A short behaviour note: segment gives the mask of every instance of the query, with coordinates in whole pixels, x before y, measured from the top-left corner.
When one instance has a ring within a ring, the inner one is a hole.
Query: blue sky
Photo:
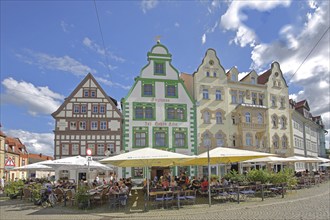
[[[290,97],[296,100],[308,99],[313,115],[321,115],[328,130],[330,121],[329,60],[329,1],[166,1],[96,1],[97,9],[103,36],[101,35],[94,1],[88,1],[1,1],[1,115],[2,130],[8,135],[18,137],[27,145],[29,151],[37,153],[53,154],[53,139],[54,119],[50,116],[73,90],[89,71],[93,74],[107,93],[118,100],[126,95],[135,78],[146,63],[147,53],[155,43],[155,36],[161,36],[161,42],[172,52],[172,64],[181,72],[192,73],[196,70],[208,48],[214,48],[222,64],[226,70],[236,65],[242,77],[254,68],[259,74],[268,69],[274,60],[280,62],[282,70],[289,85]],[[320,38],[321,40],[300,68],[301,63],[316,44]]]

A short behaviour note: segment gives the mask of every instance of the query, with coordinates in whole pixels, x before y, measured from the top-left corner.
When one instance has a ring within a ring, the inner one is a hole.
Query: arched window
[[[251,123],[251,114],[248,112],[246,112],[245,115],[245,119],[246,123]]]
[[[284,129],[286,128],[286,118],[287,117],[283,116],[281,118],[280,124],[281,122],[281,128]]]
[[[206,72],[206,77],[209,77],[210,75],[210,73],[208,72]]]
[[[221,90],[216,90],[216,100],[221,100],[222,98]]]
[[[210,113],[207,111],[206,110],[203,114],[204,123],[209,124],[210,122]]]
[[[282,141],[282,148],[286,149],[288,144],[288,142],[287,144],[288,140],[285,134],[284,136],[283,134],[282,138],[281,143]]]
[[[257,120],[258,120],[258,124],[263,124],[263,117],[262,113],[258,113]]]
[[[217,135],[216,133],[216,146],[219,147],[223,147],[224,145],[224,139],[222,134],[218,133]]]
[[[273,128],[277,128],[278,120],[277,116],[275,115],[273,115],[272,118],[272,122]]]
[[[216,123],[218,124],[222,124],[222,113],[220,112],[216,112]]]
[[[215,78],[217,76],[216,72],[214,72],[213,75]]]
[[[203,138],[203,146],[211,146],[211,141],[209,133],[204,133]]]
[[[249,133],[247,133],[246,136],[246,146],[252,146],[252,135]]]
[[[274,135],[273,138],[273,144],[274,148],[277,148],[275,149],[279,148],[279,139],[278,135]]]

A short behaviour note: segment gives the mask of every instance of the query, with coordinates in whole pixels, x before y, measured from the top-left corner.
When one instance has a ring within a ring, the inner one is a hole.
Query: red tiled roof
[[[18,138],[6,137],[5,139],[5,143],[8,144],[8,152],[17,153],[15,154],[20,154],[23,152],[20,150],[25,149],[25,145],[23,144],[22,143]]]
[[[303,100],[298,102],[295,104],[295,108],[297,108],[295,109],[303,107],[306,101],[307,100]]]
[[[0,136],[5,137],[7,136],[1,131],[0,132]]]
[[[41,161],[48,160],[53,160],[53,157],[51,156],[49,156],[41,154],[29,154],[29,158],[33,159],[37,159]]]
[[[258,84],[264,84],[268,82],[269,77],[271,74],[271,69],[268,70],[262,74],[258,76],[258,80],[257,78]]]

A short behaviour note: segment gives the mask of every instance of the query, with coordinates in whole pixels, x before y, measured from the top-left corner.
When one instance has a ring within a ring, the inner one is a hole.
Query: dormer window
[[[163,62],[154,62],[154,74],[157,75],[165,75],[165,63]]]
[[[236,74],[232,74],[231,77],[232,82],[233,81],[237,81],[237,79]]]
[[[208,72],[206,72],[206,77],[210,77],[210,73]]]
[[[85,97],[89,97],[89,90],[83,90],[83,96]]]
[[[255,77],[251,77],[251,84],[256,84],[256,80]]]

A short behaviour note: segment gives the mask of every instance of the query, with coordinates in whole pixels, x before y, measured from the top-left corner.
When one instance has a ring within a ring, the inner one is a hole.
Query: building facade
[[[288,94],[288,87],[282,74],[279,64],[275,61],[269,70],[259,76],[254,70],[239,81],[239,73],[236,67],[232,68],[226,73],[214,49],[208,49],[201,64],[192,75],[184,73],[181,76],[191,94],[196,102],[197,130],[197,144],[199,153],[206,151],[207,147],[213,148],[218,147],[232,147],[242,149],[274,153],[284,156],[290,155],[290,140]],[[213,167],[212,173],[217,173],[217,167]]]
[[[139,77],[135,78],[135,82],[128,95],[122,99],[122,106],[124,119],[123,128],[123,150],[130,151],[136,149],[148,147],[171,151],[188,155],[192,155],[196,154],[196,131],[195,108],[193,101],[186,89],[183,82],[179,77],[179,72],[171,65],[172,56],[164,45],[157,43],[147,55],[148,59],[148,64],[142,68]],[[134,178],[142,178],[144,171],[140,168],[134,168],[130,169],[123,169],[123,176],[131,176]],[[159,168],[152,169],[152,176],[159,176],[163,175],[167,172],[172,172],[172,175],[177,174],[178,170],[168,170],[171,168]],[[194,175],[194,168],[186,168],[191,175]]]
[[[293,147],[294,145],[294,150],[293,154],[295,155],[309,157],[315,157],[319,156],[321,157],[325,157],[325,137],[326,131],[324,130],[324,126],[322,120],[320,116],[313,117],[310,112],[310,108],[306,99],[298,102],[291,100],[290,101],[291,116],[292,142]],[[316,164],[308,164],[300,162],[296,162],[295,165],[295,170],[300,171],[307,169],[311,170],[316,169]]]
[[[112,155],[118,154],[122,150],[121,139],[122,115],[117,106],[117,101],[110,97],[105,92],[92,75],[89,73],[75,89],[64,102],[52,115],[55,120],[54,158],[57,159],[71,156],[80,155],[85,156],[87,148],[91,149],[93,160],[99,160]],[[63,170],[63,173],[57,174],[59,177],[76,175]],[[86,175],[82,173],[78,175]]]

